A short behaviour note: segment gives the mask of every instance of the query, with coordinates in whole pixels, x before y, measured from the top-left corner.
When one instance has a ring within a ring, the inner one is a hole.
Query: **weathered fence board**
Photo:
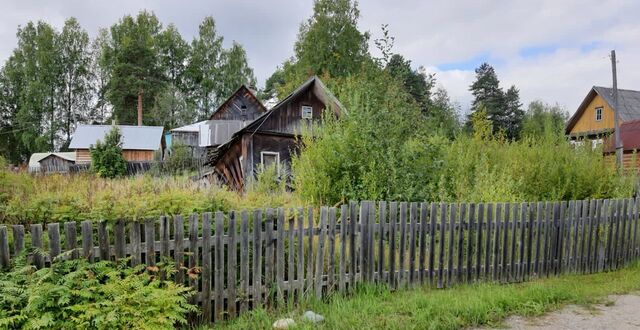
[[[89,221],[30,225],[26,234],[23,226],[0,226],[0,268],[7,268],[18,255],[26,252],[30,263],[39,268],[48,266],[59,257],[93,260],[126,260],[133,266],[144,263],[147,267],[169,259],[176,266],[175,281],[192,287],[197,293],[190,302],[200,304],[202,312],[198,316],[202,322],[217,322],[264,305],[285,305],[310,296],[321,298],[334,291],[346,292],[362,281],[386,283],[392,288],[426,284],[442,288],[465,282],[479,281],[514,282],[564,273],[587,273],[620,268],[640,258],[638,231],[640,198],[614,200],[590,200],[565,202],[452,204],[443,203],[351,202],[340,207],[302,208],[286,211],[282,208],[240,212],[191,214],[186,224],[182,216],[147,219],[142,223],[118,221],[113,223]],[[25,238],[31,243],[25,251]],[[155,266],[146,268],[157,273]]]

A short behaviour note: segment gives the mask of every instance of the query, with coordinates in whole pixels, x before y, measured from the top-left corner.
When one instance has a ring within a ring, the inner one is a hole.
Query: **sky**
[[[475,76],[474,69],[484,61],[494,66],[504,89],[514,84],[520,91],[524,106],[535,99],[565,107],[572,114],[593,85],[612,86],[610,51],[615,48],[618,59],[618,88],[640,90],[640,0],[430,0],[397,0],[392,2],[380,0],[361,0],[359,29],[370,32],[372,53],[376,54],[373,39],[381,37],[381,24],[388,24],[391,35],[395,37],[394,51],[411,60],[414,67],[424,66],[428,72],[435,73],[438,84],[448,91],[452,99],[465,111],[469,108],[472,97],[468,89]],[[44,20],[60,30],[65,19],[72,16],[77,18],[82,26],[94,37],[99,28],[109,27],[125,14],[134,14],[144,9],[154,12],[164,24],[174,23],[185,39],[190,40],[197,34],[198,26],[205,16],[213,16],[227,47],[235,40],[244,46],[260,86],[283,61],[293,55],[293,46],[301,23],[312,14],[313,0],[237,0],[231,1],[183,0],[112,0],[108,1],[86,0],[41,1],[29,0],[0,0],[0,61],[4,62],[16,45],[15,34],[18,26],[31,21]]]

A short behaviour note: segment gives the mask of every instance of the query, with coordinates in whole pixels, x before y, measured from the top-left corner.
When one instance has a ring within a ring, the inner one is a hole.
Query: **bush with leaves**
[[[92,170],[101,177],[110,178],[120,177],[126,174],[127,165],[122,152],[122,136],[119,131],[118,127],[114,125],[112,129],[106,134],[103,141],[98,141],[94,147],[90,149],[92,161]]]
[[[25,256],[17,259],[13,268],[7,272],[0,272],[0,328],[49,329],[172,329],[176,326],[186,324],[188,313],[197,311],[196,307],[187,302],[192,293],[190,289],[166,280],[161,280],[157,275],[161,270],[157,267],[129,267],[122,263],[103,261],[91,264],[84,260],[56,260],[51,267],[38,270],[25,264]],[[163,272],[170,272],[173,267],[172,262],[160,265]]]

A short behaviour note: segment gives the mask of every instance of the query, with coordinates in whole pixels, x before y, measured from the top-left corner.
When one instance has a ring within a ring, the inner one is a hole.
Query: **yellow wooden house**
[[[594,86],[589,92],[578,108],[573,116],[569,120],[565,132],[572,140],[588,139],[597,143],[614,131],[614,116],[615,112],[613,98],[613,88]],[[620,124],[628,121],[640,119],[640,91],[620,89],[618,89],[618,110],[620,117]]]

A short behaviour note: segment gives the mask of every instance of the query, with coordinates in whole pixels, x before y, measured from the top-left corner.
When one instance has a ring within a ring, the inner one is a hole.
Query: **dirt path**
[[[517,316],[508,318],[504,323],[506,327],[513,329],[543,329],[547,330],[556,329],[615,329],[619,330],[626,329],[640,329],[640,292],[628,295],[612,296],[608,296],[608,303],[589,306],[588,307],[572,305],[567,306],[561,310],[536,318],[525,318]]]

